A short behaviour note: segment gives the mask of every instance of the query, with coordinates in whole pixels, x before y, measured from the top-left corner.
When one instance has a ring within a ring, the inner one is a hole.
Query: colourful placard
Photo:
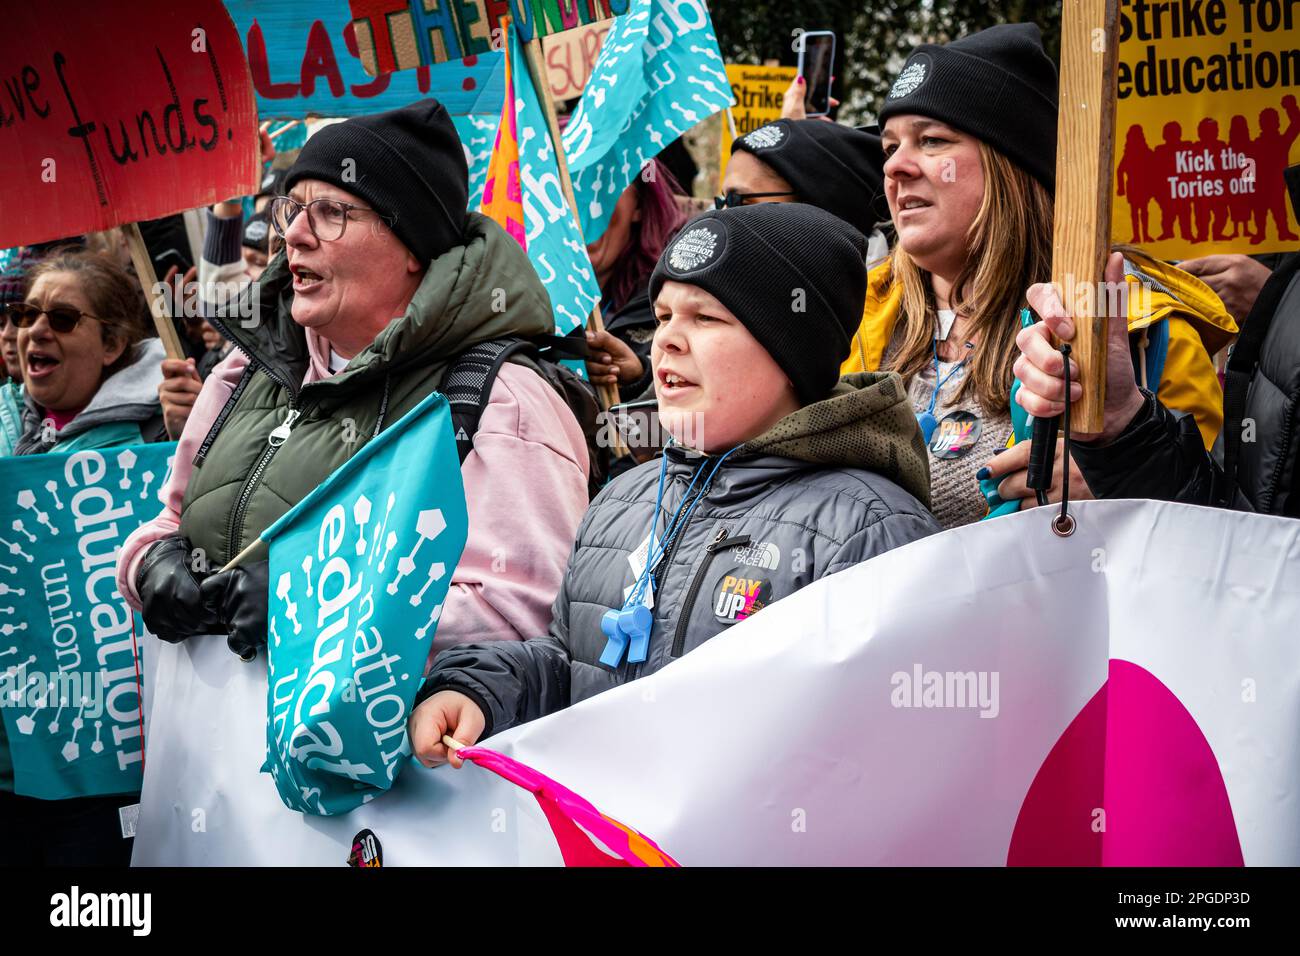
[[[375,76],[426,64],[441,63],[505,47],[500,25],[501,18],[508,15],[523,42],[614,17],[626,11],[630,0],[350,0],[360,57],[367,72]]]
[[[796,67],[774,66],[758,66],[743,64],[727,64],[725,69],[736,102],[730,111],[735,127],[735,136],[744,136],[761,126],[780,118],[785,91],[797,73]],[[720,144],[719,182],[724,178],[730,155],[733,136],[730,124],[724,122]]]
[[[0,247],[47,241],[163,216],[255,191],[259,180],[257,116],[252,84],[236,31],[220,0],[195,0],[181,4],[163,0],[109,0],[91,5],[75,0],[47,0],[41,3],[9,5],[0,39],[0,70],[7,92],[0,100]]]
[[[503,53],[495,51],[392,75],[371,76],[362,67],[348,0],[278,0],[270,5],[263,0],[225,0],[245,48],[262,118],[341,117],[382,112],[431,96],[439,100],[452,115],[498,112],[502,93]]]
[[[1300,160],[1300,48],[1300,5],[1250,0],[1199,0],[1192,4],[1122,6],[1115,150],[1116,175],[1112,234],[1115,241],[1138,244],[1159,258],[1175,260],[1216,253],[1261,253],[1292,250],[1300,243],[1300,227],[1288,201],[1282,170]]]

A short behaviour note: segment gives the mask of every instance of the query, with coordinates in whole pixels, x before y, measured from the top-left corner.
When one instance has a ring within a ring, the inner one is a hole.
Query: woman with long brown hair
[[[1028,444],[992,459],[1014,441],[1010,399],[1020,317],[1028,287],[1051,278],[1058,77],[1034,24],[998,25],[945,46],[923,45],[911,54],[881,109],[886,197],[898,238],[890,259],[870,271],[864,316],[843,373],[886,368],[901,373],[930,453],[933,510],[945,528],[981,519],[998,497],[1025,500],[1024,473]],[[1129,249],[1127,288],[1136,364],[1158,384],[1164,402],[1194,415],[1209,448],[1221,426],[1221,392],[1211,357],[1237,329],[1212,291],[1193,277]],[[1081,476],[1071,470],[1072,498],[1088,494]]]

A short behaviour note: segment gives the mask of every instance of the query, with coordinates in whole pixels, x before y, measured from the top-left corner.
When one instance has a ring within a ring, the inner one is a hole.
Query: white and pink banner
[[[784,598],[663,671],[491,740],[487,744],[553,779],[654,842],[681,865],[838,864],[957,865],[1298,865],[1300,856],[1300,522],[1154,502],[1123,501],[1076,504],[1077,532],[1066,540],[1053,535],[1044,509],[956,529],[892,552]],[[307,817],[285,809],[264,773],[266,678],[264,666],[239,664],[220,638],[160,648],[135,864],[344,865],[357,833],[367,827],[382,845],[384,865],[561,863],[561,855],[536,798],[480,767],[405,770],[392,791],[340,818]]]

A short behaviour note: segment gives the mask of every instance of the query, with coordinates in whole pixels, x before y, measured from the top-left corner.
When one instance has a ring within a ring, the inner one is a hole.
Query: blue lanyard
[[[918,423],[921,429],[924,441],[928,445],[932,438],[937,422],[934,412],[941,391],[948,381],[964,367],[970,358],[969,350],[973,348],[973,342],[966,342],[967,354],[941,379],[939,375],[939,360],[937,352],[937,338],[932,342],[934,351],[933,362],[936,384],[931,396],[927,410],[917,415]]]
[[[612,669],[618,666],[626,649],[629,663],[640,663],[647,659],[650,634],[653,626],[653,616],[643,599],[654,569],[665,554],[680,531],[688,524],[691,514],[708,492],[715,474],[728,457],[742,446],[738,444],[715,461],[698,495],[692,501],[691,494],[705,468],[703,462],[696,471],[661,540],[656,543],[655,534],[659,523],[667,465],[666,453],[662,461],[645,565],[622,609],[606,611],[600,626],[608,638],[599,661]]]

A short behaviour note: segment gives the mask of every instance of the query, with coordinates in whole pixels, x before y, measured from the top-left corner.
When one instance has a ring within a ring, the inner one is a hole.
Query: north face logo
[[[887,99],[896,99],[906,96],[914,91],[923,83],[926,78],[928,70],[925,62],[915,61],[906,67],[897,78],[888,95]]]
[[[783,127],[775,125],[771,125],[758,128],[745,136],[744,141],[749,147],[757,149],[771,148],[781,143],[786,135]]]
[[[769,542],[758,542],[751,546],[738,549],[734,552],[735,560],[744,565],[772,570],[779,568],[781,555],[780,550],[776,545]]]

